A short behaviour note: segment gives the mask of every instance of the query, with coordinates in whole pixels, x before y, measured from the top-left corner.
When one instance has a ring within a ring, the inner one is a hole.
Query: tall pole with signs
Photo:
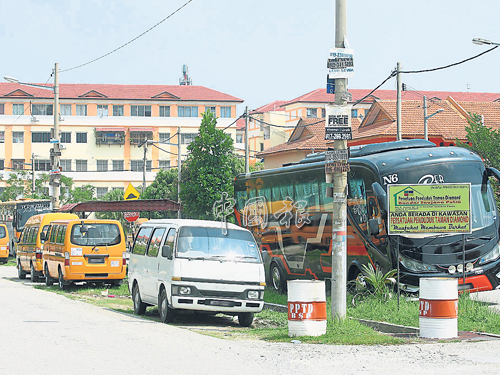
[[[50,184],[52,187],[52,207],[53,211],[58,211],[60,207],[59,199],[60,197],[60,177],[59,158],[61,154],[60,150],[59,119],[59,64],[55,62],[54,75],[54,107],[53,111],[54,115],[54,120],[53,137],[50,142],[54,144],[54,146],[51,150],[51,159],[52,163],[50,177]]]
[[[334,139],[334,151],[338,154],[347,151],[347,140],[351,134],[350,123],[350,110],[347,106],[348,93],[347,88],[347,77],[351,76],[354,71],[352,50],[346,49],[346,0],[336,0],[335,56],[331,51],[328,63],[330,78],[335,78],[335,103],[330,114],[327,107],[327,128],[325,132],[325,139]],[[332,317],[338,319],[345,319],[346,313],[347,252],[346,233],[347,224],[346,205],[347,174],[348,164],[344,162],[335,162],[331,169],[325,170],[328,182],[333,178],[332,246],[331,256],[332,262],[331,297],[331,305]],[[338,68],[339,74],[332,76],[331,68]],[[333,177],[329,172],[333,172]]]

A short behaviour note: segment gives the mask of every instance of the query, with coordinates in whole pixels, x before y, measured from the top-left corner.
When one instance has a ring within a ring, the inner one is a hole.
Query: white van
[[[129,263],[129,286],[134,304],[134,314],[143,315],[147,306],[157,305],[162,323],[172,322],[176,310],[194,310],[237,315],[240,326],[248,327],[253,323],[254,312],[260,312],[264,305],[263,299],[265,283],[265,274],[260,252],[250,231],[229,223],[225,229],[221,222],[183,219],[163,219],[149,221],[141,225],[134,242]]]

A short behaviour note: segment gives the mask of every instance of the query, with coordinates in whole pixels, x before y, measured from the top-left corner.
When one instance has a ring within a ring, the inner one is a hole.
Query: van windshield
[[[115,245],[120,243],[120,231],[118,225],[109,223],[87,223],[73,226],[71,234],[71,243],[76,245],[87,246],[94,246]]]
[[[228,229],[225,235],[221,228],[187,227],[182,227],[179,232],[177,250],[177,258],[202,259],[251,262],[261,262],[261,258],[254,239],[250,232],[240,230]]]

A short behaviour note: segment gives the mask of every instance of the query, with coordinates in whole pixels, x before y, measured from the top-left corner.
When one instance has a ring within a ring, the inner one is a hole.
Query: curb
[[[393,324],[382,322],[368,320],[353,318],[349,318],[355,320],[356,320],[362,324],[371,328],[379,332],[385,333],[398,334],[419,334],[420,331],[419,328],[405,326]]]
[[[264,303],[264,309],[272,310],[273,311],[287,313],[288,311],[288,307],[283,305],[276,304],[270,303]]]

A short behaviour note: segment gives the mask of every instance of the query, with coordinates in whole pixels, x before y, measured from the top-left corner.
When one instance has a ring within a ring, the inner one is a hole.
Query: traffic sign
[[[334,163],[329,163],[325,164],[325,173],[338,173],[349,172],[350,170],[350,166],[348,163],[336,162],[332,162]]]
[[[135,189],[131,183],[130,182],[124,194],[124,200],[136,200],[138,199],[140,195],[138,191]]]
[[[129,222],[133,222],[137,220],[139,218],[140,214],[139,212],[124,212],[124,218]]]

